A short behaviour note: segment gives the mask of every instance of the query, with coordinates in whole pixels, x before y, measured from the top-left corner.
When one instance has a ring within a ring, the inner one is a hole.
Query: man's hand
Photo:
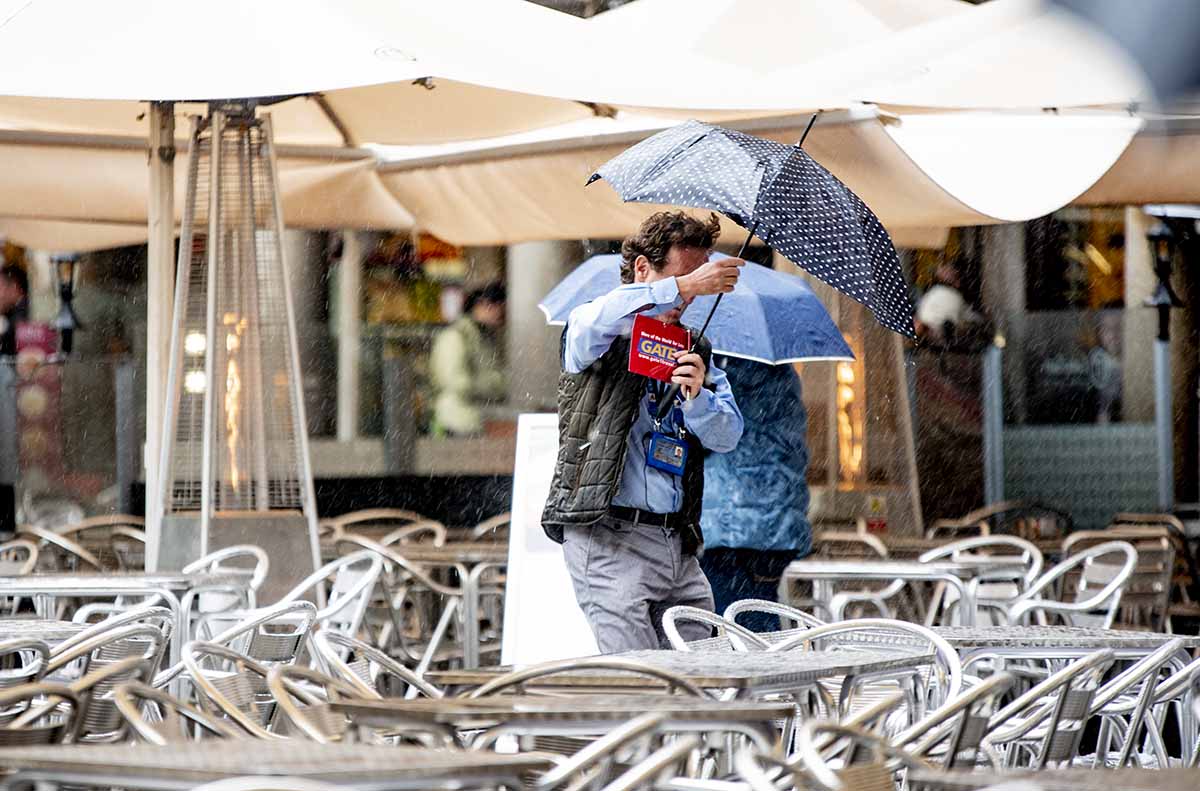
[[[690,399],[698,395],[703,386],[706,374],[706,367],[701,355],[685,350],[679,350],[673,353],[678,365],[673,372],[671,382],[681,386],[681,390],[686,398]]]
[[[732,291],[740,275],[740,267],[744,266],[745,260],[738,258],[728,257],[708,261],[689,274],[676,277],[676,282],[681,296],[687,302],[699,295],[713,295]]]

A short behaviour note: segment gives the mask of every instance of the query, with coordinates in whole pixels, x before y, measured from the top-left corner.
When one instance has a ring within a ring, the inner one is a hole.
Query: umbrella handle
[[[670,410],[681,388],[679,384],[672,384],[659,404],[655,419],[662,421]],[[714,302],[703,325],[692,344],[690,351],[695,354],[700,339],[706,331],[724,294],[720,293]],[[756,221],[749,230],[747,237],[735,257],[740,258],[744,256],[753,238],[758,223]]]

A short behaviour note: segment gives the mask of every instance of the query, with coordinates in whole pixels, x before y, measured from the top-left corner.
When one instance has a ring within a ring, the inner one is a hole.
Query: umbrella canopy
[[[878,219],[854,193],[799,148],[692,120],[662,132],[637,144],[599,168],[587,183],[604,178],[625,201],[691,206],[718,210],[804,269],[869,308],[883,327],[913,337],[913,307],[892,242]]]
[[[802,279],[755,264],[747,264],[733,292],[725,295],[727,309],[716,314],[705,332],[715,352],[768,364],[821,360],[853,360],[853,354],[820,300]],[[620,285],[620,254],[593,256],[581,264],[549,292],[539,305],[550,324],[565,324],[573,308],[604,295]],[[715,297],[705,296],[696,299],[684,315],[685,325],[698,326],[712,307]],[[725,257],[715,252],[714,257]]]

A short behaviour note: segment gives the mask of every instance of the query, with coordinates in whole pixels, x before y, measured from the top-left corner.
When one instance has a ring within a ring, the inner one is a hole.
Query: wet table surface
[[[384,727],[397,720],[417,720],[452,726],[485,728],[501,723],[524,722],[621,722],[646,713],[662,714],[672,720],[710,721],[716,719],[734,722],[771,722],[791,716],[795,712],[792,703],[764,703],[745,701],[724,701],[678,695],[631,694],[627,695],[574,695],[566,697],[524,696],[493,696],[476,699],[457,698],[428,700],[347,701],[329,704],[330,709],[343,713],[359,724]]]
[[[889,671],[904,672],[931,663],[932,654],[916,649],[848,646],[828,650],[773,653],[686,652],[665,650],[635,651],[612,655],[616,658],[640,662],[677,675],[700,687],[715,689],[736,689],[750,694],[803,689],[814,684],[823,678]],[[539,678],[529,682],[529,686],[591,688],[662,688],[666,682],[653,677],[617,670],[586,668]],[[427,674],[432,682],[451,686],[479,686],[507,672],[510,668],[445,671]]]
[[[833,559],[809,558],[791,562],[785,572],[785,576],[805,578],[818,576],[852,582],[855,578],[888,579],[896,578],[929,579],[938,576],[952,575],[967,579],[990,574],[1004,575],[1019,574],[1025,572],[1025,566],[1009,557],[987,558],[965,562],[942,560],[924,562],[905,560],[869,559]]]
[[[0,641],[19,639],[37,639],[52,645],[68,639],[87,628],[89,624],[75,623],[70,621],[50,620],[35,618],[1,618],[0,623]]]
[[[954,626],[934,627],[934,631],[957,649],[1019,648],[1096,649],[1107,648],[1154,649],[1176,638],[1184,639],[1184,648],[1200,648],[1200,635],[1178,635],[1144,631],[1134,631],[1081,627],[1032,625],[1028,626],[984,626],[968,627]]]
[[[461,788],[464,780],[473,785],[487,785],[498,778],[519,784],[519,773],[549,768],[550,762],[538,757],[481,752],[351,744],[321,744],[308,741],[264,741],[249,739],[173,743],[168,748],[146,744],[70,745],[0,748],[0,767],[18,771],[19,778],[91,785],[119,785],[133,788],[182,789],[232,776],[293,776],[345,785],[359,789],[422,788]]]
[[[1029,771],[1015,771],[1006,773],[957,771],[951,772],[912,771],[908,775],[908,787],[914,791],[973,791],[1009,783],[1013,789],[1049,791],[1193,791],[1200,788],[1200,768],[1192,769],[1171,768],[1167,769],[1123,769],[1111,770],[1077,769]]]
[[[9,590],[30,591],[45,590],[51,592],[58,589],[71,589],[104,592],[111,589],[156,588],[181,593],[200,586],[219,586],[244,587],[248,581],[247,576],[232,574],[200,574],[121,572],[100,573],[51,573],[16,576],[0,576],[0,594]]]

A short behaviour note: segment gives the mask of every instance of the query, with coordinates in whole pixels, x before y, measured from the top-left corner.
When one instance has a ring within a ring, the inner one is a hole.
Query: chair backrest
[[[327,709],[312,709],[318,704],[343,700],[364,699],[359,687],[350,683],[303,666],[291,665],[272,667],[268,674],[268,687],[275,700],[279,710],[295,730],[312,740],[321,743],[339,742],[349,726],[346,718]]]
[[[70,650],[79,644],[89,641],[98,636],[126,626],[141,625],[157,627],[163,634],[163,647],[168,642],[176,621],[170,609],[154,605],[148,605],[121,610],[101,621],[91,625],[56,645],[53,652],[56,656]]]
[[[229,724],[174,697],[165,691],[142,683],[133,682],[119,685],[113,692],[113,699],[118,710],[138,739],[159,746],[191,741],[205,737],[238,738],[242,733]]]
[[[195,560],[183,567],[182,574],[202,573],[244,575],[248,577],[247,584],[251,590],[257,591],[266,579],[270,568],[269,556],[260,546],[245,544],[227,547],[210,553]]]
[[[824,625],[826,622],[811,614],[792,606],[774,601],[758,599],[743,599],[732,602],[726,609],[722,616],[728,621],[736,623],[738,616],[747,613],[767,613],[778,617],[781,622],[781,628],[786,631]]]
[[[103,571],[104,567],[102,561],[71,538],[36,525],[26,524],[18,527],[18,536],[37,542],[40,550],[39,567],[44,570],[61,571],[73,571],[80,570]]]
[[[498,538],[506,538],[512,518],[511,512],[505,512],[491,517],[480,522],[471,529],[470,540],[494,540]]]
[[[1188,530],[1180,519],[1173,514],[1153,513],[1134,513],[1122,512],[1114,515],[1110,527],[1139,526],[1152,526],[1166,529],[1175,550],[1176,559],[1175,584],[1192,602],[1200,598],[1200,566],[1188,535]]]
[[[1084,549],[1064,559],[1035,580],[1009,607],[1009,618],[1012,623],[1019,623],[1031,613],[1058,615],[1070,625],[1108,628],[1112,626],[1120,603],[1122,592],[1137,565],[1137,552],[1128,542],[1110,541]],[[1049,598],[1057,592],[1061,599]]]
[[[124,721],[116,707],[113,695],[115,688],[124,683],[148,681],[153,674],[152,663],[138,656],[131,656],[104,664],[68,685],[80,696],[82,703],[80,719],[75,738],[77,742],[113,742],[122,740],[124,736]]]
[[[375,551],[363,550],[340,557],[317,570],[281,598],[280,603],[296,602],[319,586],[328,586],[325,599],[327,604],[316,613],[317,623],[351,634],[357,634],[361,625],[375,585],[382,571],[383,562]]]
[[[294,601],[275,605],[246,613],[244,618],[208,638],[206,642],[230,646],[235,650],[265,665],[293,662],[301,651],[315,621],[317,610],[315,605],[306,601]],[[163,686],[185,671],[185,664],[181,661],[157,676],[153,682],[156,687]],[[201,631],[206,625],[201,621]]]
[[[92,517],[57,528],[53,531],[88,548],[106,567],[121,570],[140,570],[144,569],[146,536],[144,519],[128,514],[111,514]]]
[[[1073,662],[1045,679],[1009,703],[993,715],[988,724],[989,735],[984,738],[985,746],[1009,749],[1009,765],[1021,764],[1039,770],[1051,763],[1068,762],[1076,756],[1084,728],[1092,710],[1092,702],[1106,672],[1114,661],[1114,653],[1108,649],[1102,649]],[[1031,752],[1029,760],[1021,763],[1015,753],[1027,746]]]
[[[379,539],[379,543],[386,545],[426,542],[436,546],[441,546],[445,544],[447,531],[442,523],[432,520],[424,520],[407,524],[390,531]]]
[[[899,768],[933,770],[932,765],[894,745],[883,735],[833,722],[818,720],[809,720],[802,725],[796,734],[795,765],[803,768],[805,774],[817,787],[834,791],[875,791],[895,788],[894,775]],[[830,742],[840,754],[840,759],[835,762],[830,756]]]
[[[20,538],[0,543],[0,575],[7,576],[16,576],[30,574],[37,568],[39,557],[39,548],[34,541]]]
[[[356,686],[364,697],[403,697],[410,688],[429,698],[440,698],[444,693],[429,683],[422,677],[374,646],[331,629],[324,629],[314,635],[313,640],[316,656],[328,674]]]
[[[981,535],[954,541],[923,553],[917,558],[921,562],[944,560],[969,563],[996,560],[1010,560],[1023,569],[1019,576],[1000,576],[993,572],[969,581],[977,604],[976,621],[988,618],[988,614],[999,609],[997,620],[1004,622],[1004,610],[1042,573],[1044,562],[1043,553],[1031,542],[1012,535]],[[926,618],[926,624],[940,623],[952,623],[954,614],[959,604],[957,591],[943,584],[938,584]]]
[[[52,652],[46,675],[50,679],[70,683],[111,664],[134,656],[154,668],[158,667],[168,639],[163,630],[154,625],[133,623],[103,630],[82,641],[75,641],[67,648],[58,647]]]
[[[790,638],[770,645],[769,651],[808,650],[820,650],[850,646],[884,646],[909,648],[932,654],[935,660],[929,668],[932,672],[922,672],[925,685],[923,703],[926,710],[936,709],[959,694],[963,683],[961,662],[958,652],[943,638],[931,629],[909,622],[890,619],[869,618],[842,621],[808,629]]]
[[[65,685],[52,682],[40,681],[0,691],[0,747],[21,747],[62,743],[69,740],[75,733],[81,702],[78,694]]]
[[[537,791],[554,791],[558,789],[570,789],[576,791],[600,788],[615,776],[619,756],[631,754],[643,756],[650,754],[661,741],[661,728],[666,719],[660,714],[646,714],[626,722],[612,729],[602,737],[590,743],[540,776],[534,786]]]
[[[264,739],[284,738],[269,730],[276,710],[276,705],[267,683],[269,667],[225,645],[192,640],[183,647],[182,660],[202,709],[233,722],[249,735]]]
[[[47,670],[50,656],[50,649],[46,643],[35,639],[21,638],[10,640],[0,641],[0,690],[12,689],[21,685],[38,681],[44,676]]]
[[[431,535],[436,542],[444,541],[446,530],[441,523],[410,510],[386,508],[375,508],[360,510],[322,521],[328,531],[326,538],[335,540],[341,536],[350,534],[362,536],[384,544],[386,538],[397,531],[410,526],[416,527],[408,540],[416,540],[422,535]],[[401,532],[401,536],[409,535]]]
[[[1160,526],[1129,526],[1119,525],[1096,531],[1076,531],[1063,542],[1063,554],[1067,555],[1085,548],[1117,540],[1130,543],[1137,552],[1137,563],[1122,593],[1117,619],[1119,623],[1162,631],[1167,618],[1175,573],[1175,548],[1168,528]],[[1068,578],[1068,588],[1072,581]]]
[[[945,521],[958,526],[970,526],[982,523],[988,527],[990,535],[1014,535],[1031,541],[1053,539],[1060,539],[1072,530],[1072,519],[1068,513],[1048,505],[1028,500],[1017,500],[998,503],[975,510],[957,519]]]
[[[568,674],[584,670],[613,670],[652,678],[664,683],[670,691],[678,690],[695,697],[707,697],[703,690],[684,678],[665,670],[634,660],[612,656],[605,656],[549,661],[513,671],[498,677],[469,692],[465,697],[478,698],[499,694],[510,689],[522,690],[526,683],[558,674]]]
[[[724,639],[730,650],[743,651],[765,650],[769,644],[752,632],[743,627],[712,612],[691,606],[677,605],[666,610],[663,616],[663,629],[673,649],[683,651],[690,651],[699,648],[703,650],[713,650],[721,647],[712,643],[712,638],[696,642],[703,645],[690,644],[681,635],[677,626],[680,621],[699,622],[718,629],[717,639]]]
[[[1113,677],[1097,690],[1091,705],[1091,715],[1102,715],[1123,696],[1133,696],[1134,702],[1131,710],[1126,711],[1127,706],[1119,705],[1125,724],[1125,732],[1115,760],[1111,761],[1101,753],[1109,746],[1104,744],[1097,745],[1097,755],[1100,765],[1122,767],[1128,763],[1140,738],[1147,714],[1154,701],[1160,678],[1168,669],[1167,665],[1183,650],[1184,640],[1177,638],[1165,643]],[[1151,722],[1151,727],[1157,728],[1157,723]]]
[[[998,709],[1001,697],[1013,685],[1014,676],[1001,672],[992,675],[963,692],[894,737],[893,742],[915,755],[927,757],[939,753],[941,768],[952,769],[957,766],[974,767],[991,719]]]

